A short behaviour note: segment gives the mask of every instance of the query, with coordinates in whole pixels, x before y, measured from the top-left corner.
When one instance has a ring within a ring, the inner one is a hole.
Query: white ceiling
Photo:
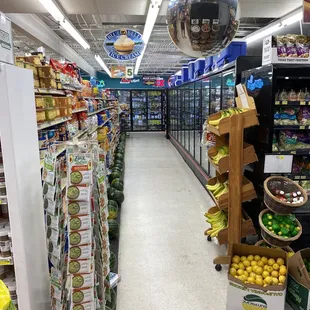
[[[108,58],[103,48],[103,42],[105,34],[118,28],[122,27],[133,28],[142,33],[150,0],[58,0],[60,4],[74,25],[91,45],[91,50],[85,50],[73,39],[64,31],[59,28],[57,24],[53,19],[44,9],[38,0],[0,0],[0,11],[7,13],[35,13],[59,36],[77,52],[82,57],[97,70],[102,70],[94,58],[95,53],[99,53],[108,66],[117,63],[112,59]],[[170,74],[178,70],[182,64],[188,62],[189,57],[181,53],[172,43],[165,24],[166,20],[166,13],[169,0],[164,0],[154,29],[141,65],[139,73],[146,74]],[[267,24],[276,18],[280,17],[301,6],[301,0],[240,0],[241,16],[241,25],[238,32],[237,37],[241,38]],[[22,52],[22,45],[27,49],[35,47],[36,42],[31,43],[16,33],[16,38],[18,42],[19,51]],[[21,41],[25,40],[24,45]]]

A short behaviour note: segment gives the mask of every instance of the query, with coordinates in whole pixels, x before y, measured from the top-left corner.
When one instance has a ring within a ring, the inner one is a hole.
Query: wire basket
[[[265,242],[265,240],[261,240],[259,241],[254,245],[256,246],[260,246],[264,247],[263,243],[265,243],[269,246],[273,248],[279,248],[277,247],[272,246]],[[283,247],[281,247],[281,249],[289,253],[294,253],[294,251],[291,247],[287,246]]]
[[[266,243],[267,242],[270,245],[276,247],[280,247],[282,248],[288,246],[294,241],[298,239],[301,236],[302,232],[302,227],[299,221],[296,218],[296,221],[300,229],[299,233],[295,236],[290,238],[285,238],[277,235],[268,230],[263,223],[262,220],[263,215],[270,211],[268,209],[262,210],[259,215],[259,224],[261,228],[261,233],[262,237]]]
[[[291,179],[279,176],[274,176],[267,178],[264,182],[264,201],[267,207],[272,211],[277,214],[288,215],[298,208],[303,206],[307,202],[308,198],[307,194],[302,187],[293,181]],[[276,190],[280,190],[286,193],[301,192],[301,197],[304,198],[303,202],[294,204],[281,201],[273,194]]]

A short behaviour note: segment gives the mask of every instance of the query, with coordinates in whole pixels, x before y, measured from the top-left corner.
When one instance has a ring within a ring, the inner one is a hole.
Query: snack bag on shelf
[[[204,124],[203,129],[203,131],[201,143],[202,146],[206,146],[208,150],[209,149],[213,147],[216,146],[216,135],[212,133],[207,130],[207,120]]]
[[[9,291],[5,284],[0,280],[0,310],[16,310],[15,306],[12,303]]]

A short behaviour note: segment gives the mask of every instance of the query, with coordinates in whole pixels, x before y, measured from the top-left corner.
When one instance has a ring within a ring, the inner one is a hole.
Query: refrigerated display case
[[[130,110],[131,102],[131,92],[127,90],[118,90],[114,92],[114,96],[118,99],[119,105],[122,111],[120,114],[120,120],[121,130],[126,132],[131,131],[131,108]]]
[[[209,164],[207,156],[207,147],[201,144],[203,129],[203,125],[209,115],[230,107],[234,105],[235,91],[235,87],[241,80],[241,75],[242,71],[259,66],[261,63],[261,57],[240,56],[237,60],[203,76],[199,80],[181,85],[181,86],[173,88],[168,91],[169,105],[168,126],[168,134],[172,142],[176,147],[202,183],[206,185],[206,180],[211,176],[216,176],[215,169]]]
[[[123,131],[162,131],[165,129],[166,109],[167,100],[165,91],[161,90],[112,90],[112,92],[118,100],[120,104],[125,103],[130,107],[121,114],[121,118],[123,126]]]

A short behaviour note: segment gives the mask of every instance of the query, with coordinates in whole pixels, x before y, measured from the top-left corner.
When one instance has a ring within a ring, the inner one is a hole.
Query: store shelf
[[[80,109],[76,109],[72,110],[72,114],[73,114],[86,111],[89,109],[86,108],[78,108]]]
[[[310,126],[306,125],[277,125],[273,126],[273,129],[276,130],[303,130],[310,129]]]
[[[280,151],[271,153],[271,155],[305,155],[310,155],[310,149],[303,149],[305,150],[301,150],[285,151]],[[266,155],[270,155],[270,154],[265,153]]]
[[[85,99],[90,100],[88,99],[93,100],[106,100],[100,97],[82,97]]]
[[[83,90],[79,89],[73,87],[67,86],[63,86],[62,90],[66,90],[78,92],[83,92],[81,91]]]
[[[38,130],[40,130],[54,126],[65,122],[72,119],[70,118],[72,117],[63,117],[65,118],[58,119],[53,121],[40,123],[38,125]]]
[[[88,135],[90,135],[94,133],[98,128],[98,126],[93,127],[95,128],[90,129],[90,132],[89,130]]]
[[[310,105],[310,100],[298,101],[281,100],[279,101],[275,101],[275,105],[279,105],[286,106],[284,105],[295,106],[301,106]]]
[[[100,109],[96,111],[88,113],[88,116],[91,116],[99,113],[105,110],[113,109],[116,107],[107,107]]]
[[[14,265],[13,258],[11,257],[0,257],[0,266],[10,265]]]
[[[35,94],[39,94],[54,95],[61,95],[65,96],[66,95],[65,91],[56,89],[37,88],[34,89],[35,93]]]

